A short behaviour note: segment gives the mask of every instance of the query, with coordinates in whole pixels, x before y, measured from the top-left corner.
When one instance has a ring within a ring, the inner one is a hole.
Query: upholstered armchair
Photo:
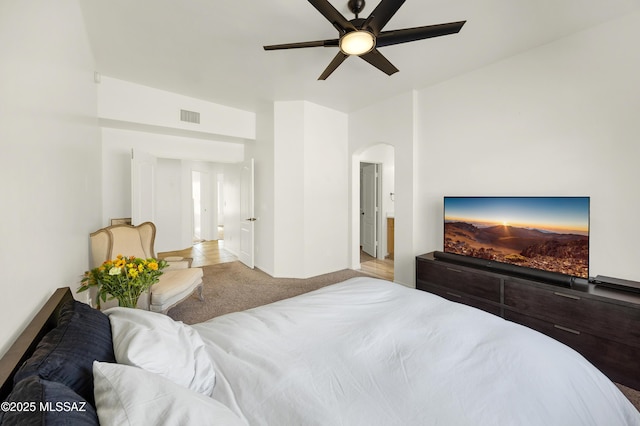
[[[125,225],[112,225],[90,234],[92,268],[100,266],[104,261],[115,258],[118,254],[143,258],[156,258],[154,247],[156,228],[152,222],[145,222],[137,226]],[[202,282],[203,272],[201,268],[191,268],[191,260],[179,257],[168,257],[164,259],[170,264],[164,269],[159,281],[150,288],[148,299],[144,296],[139,299],[138,307],[157,312],[166,313],[169,309],[190,296],[194,291],[198,291],[198,296],[202,301]]]

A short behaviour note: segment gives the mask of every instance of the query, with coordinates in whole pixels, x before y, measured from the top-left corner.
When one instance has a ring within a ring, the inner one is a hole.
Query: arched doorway
[[[394,275],[394,235],[395,211],[394,207],[395,167],[395,152],[394,147],[388,144],[377,144],[366,148],[354,154],[352,165],[358,172],[353,175],[358,184],[354,184],[353,198],[352,202],[354,217],[352,222],[354,227],[353,232],[354,240],[352,258],[355,264],[359,264],[359,268],[365,272],[393,281]]]

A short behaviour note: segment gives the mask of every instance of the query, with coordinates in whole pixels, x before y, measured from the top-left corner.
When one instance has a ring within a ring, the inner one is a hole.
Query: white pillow
[[[158,374],[180,385],[208,396],[212,394],[215,383],[215,373],[211,360],[206,352],[204,343],[196,331],[191,327],[162,314],[138,309],[116,307],[104,311],[110,319],[114,352],[117,363],[139,367],[147,371]]]
[[[156,424],[179,425],[222,425],[227,426],[246,425],[243,421],[226,406],[218,401],[180,386],[158,375],[150,373],[136,367],[95,361],[93,365],[94,389],[95,402],[99,421],[102,426],[115,425],[149,425]]]

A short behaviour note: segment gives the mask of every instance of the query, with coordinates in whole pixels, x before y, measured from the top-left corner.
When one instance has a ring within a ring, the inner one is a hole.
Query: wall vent
[[[196,124],[200,124],[200,113],[198,112],[190,111],[181,109],[180,112],[180,120],[184,122],[194,123]]]

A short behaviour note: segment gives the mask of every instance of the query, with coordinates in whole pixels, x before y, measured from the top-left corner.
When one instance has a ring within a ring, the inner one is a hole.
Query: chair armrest
[[[185,269],[190,268],[193,261],[193,258],[188,258],[177,256],[169,256],[162,259],[169,263],[165,269],[165,270],[178,269]]]

